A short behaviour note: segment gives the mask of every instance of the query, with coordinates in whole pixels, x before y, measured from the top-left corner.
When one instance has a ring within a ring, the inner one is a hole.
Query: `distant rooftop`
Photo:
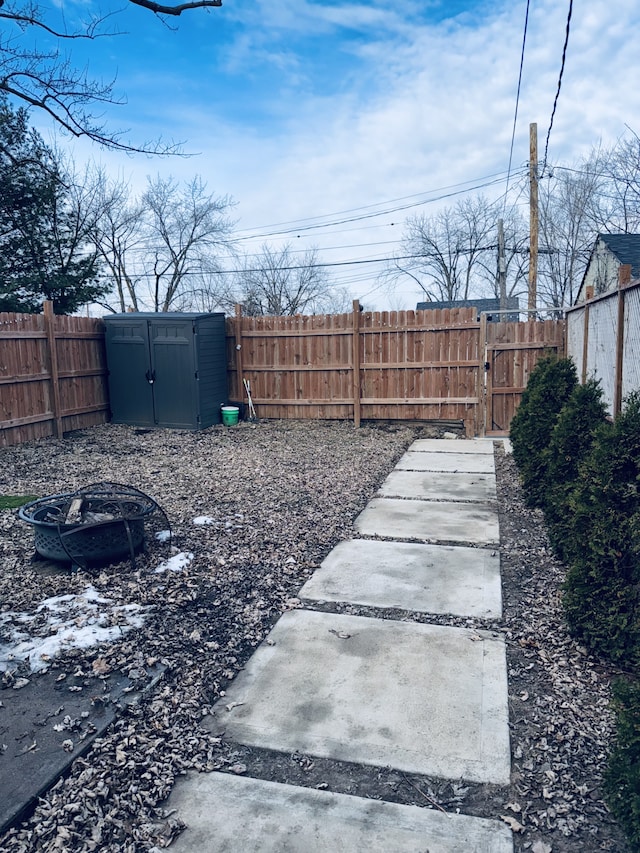
[[[476,307],[478,315],[485,312],[489,315],[500,310],[500,298],[485,298],[481,299],[457,300],[433,302],[421,302],[417,304],[417,310],[427,310]],[[513,311],[515,314],[496,314],[487,318],[491,320],[512,322],[518,321],[519,301],[516,296],[507,297],[505,306],[506,310]]]
[[[640,277],[640,234],[601,234],[597,237],[604,242],[609,249],[618,259],[622,265],[631,265],[632,269],[632,278]]]

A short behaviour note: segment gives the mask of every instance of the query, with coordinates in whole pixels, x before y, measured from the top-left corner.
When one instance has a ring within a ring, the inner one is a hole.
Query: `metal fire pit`
[[[19,518],[34,527],[36,552],[43,557],[54,561],[67,562],[85,567],[89,564],[116,562],[129,556],[135,564],[135,555],[143,548],[145,540],[145,520],[158,512],[169,526],[165,513],[153,499],[133,487],[114,483],[103,482],[81,488],[75,492],[44,497],[19,508]]]

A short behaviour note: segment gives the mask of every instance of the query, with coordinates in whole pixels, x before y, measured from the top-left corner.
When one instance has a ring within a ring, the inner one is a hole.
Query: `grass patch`
[[[37,499],[38,496],[32,495],[0,495],[0,510],[5,509],[14,509],[22,506],[32,501]]]

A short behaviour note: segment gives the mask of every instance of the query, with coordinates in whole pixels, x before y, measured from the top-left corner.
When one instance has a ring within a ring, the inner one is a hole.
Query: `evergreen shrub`
[[[547,356],[539,361],[531,374],[517,411],[510,424],[510,438],[513,449],[513,454],[523,485],[525,499],[530,506],[543,507],[546,485],[546,476],[544,452],[548,446],[558,415],[577,383],[577,374],[573,362],[567,358],[559,359],[555,356]]]
[[[610,757],[604,785],[605,797],[612,812],[630,841],[633,850],[640,850],[640,681],[620,681],[614,685],[614,701],[613,705],[616,715],[617,743]]]
[[[544,496],[543,507],[550,541],[558,557],[567,563],[571,558],[571,516],[570,499],[578,478],[579,467],[592,448],[597,430],[605,425],[607,410],[602,398],[604,393],[598,381],[590,379],[583,385],[576,385],[559,415],[552,432],[549,444],[543,453],[543,463],[547,484]]]
[[[580,467],[579,477],[569,499],[569,512],[572,517],[566,546],[571,556],[571,562],[565,583],[563,600],[567,621],[573,633],[582,638],[589,647],[613,660],[632,667],[640,663],[640,394],[634,392],[629,398],[622,413],[616,418],[612,427],[607,425],[597,429],[591,452]]]

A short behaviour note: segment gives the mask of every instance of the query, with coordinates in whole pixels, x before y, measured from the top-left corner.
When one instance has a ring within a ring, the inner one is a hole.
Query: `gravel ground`
[[[82,593],[90,585],[112,603],[103,605],[107,625],[122,622],[122,604],[148,607],[145,626],[95,648],[71,650],[50,662],[52,672],[98,674],[106,681],[117,671],[133,677],[161,664],[166,668],[160,683],[120,717],[43,799],[32,817],[0,838],[0,851],[131,853],[166,848],[182,827],[178,816],[162,808],[176,777],[186,771],[220,769],[309,786],[506,820],[514,830],[515,850],[542,853],[628,850],[601,800],[600,783],[610,741],[609,682],[613,673],[570,639],[562,623],[559,594],[563,568],[551,556],[540,515],[524,507],[512,459],[496,453],[501,518],[504,619],[501,624],[343,606],[326,609],[494,629],[504,633],[508,653],[513,769],[511,788],[453,783],[373,768],[232,746],[209,736],[197,725],[283,611],[300,605],[297,591],[336,543],[353,535],[352,522],[411,441],[427,432],[399,426],[354,428],[348,423],[272,422],[213,428],[199,433],[142,430],[110,425],[76,433],[63,441],[53,439],[0,450],[0,494],[59,494],[102,479],[127,483],[153,496],[166,511],[173,531],[172,555],[185,554],[181,571],[157,571],[170,546],[159,543],[138,558],[135,570],[127,563],[98,572],[70,574],[32,563],[32,533],[10,510],[0,511],[0,613],[30,613],[29,630],[48,630],[33,615],[38,604],[51,596]],[[27,664],[14,664],[2,681],[7,689],[29,674]],[[7,642],[10,623],[0,621],[0,645]]]

